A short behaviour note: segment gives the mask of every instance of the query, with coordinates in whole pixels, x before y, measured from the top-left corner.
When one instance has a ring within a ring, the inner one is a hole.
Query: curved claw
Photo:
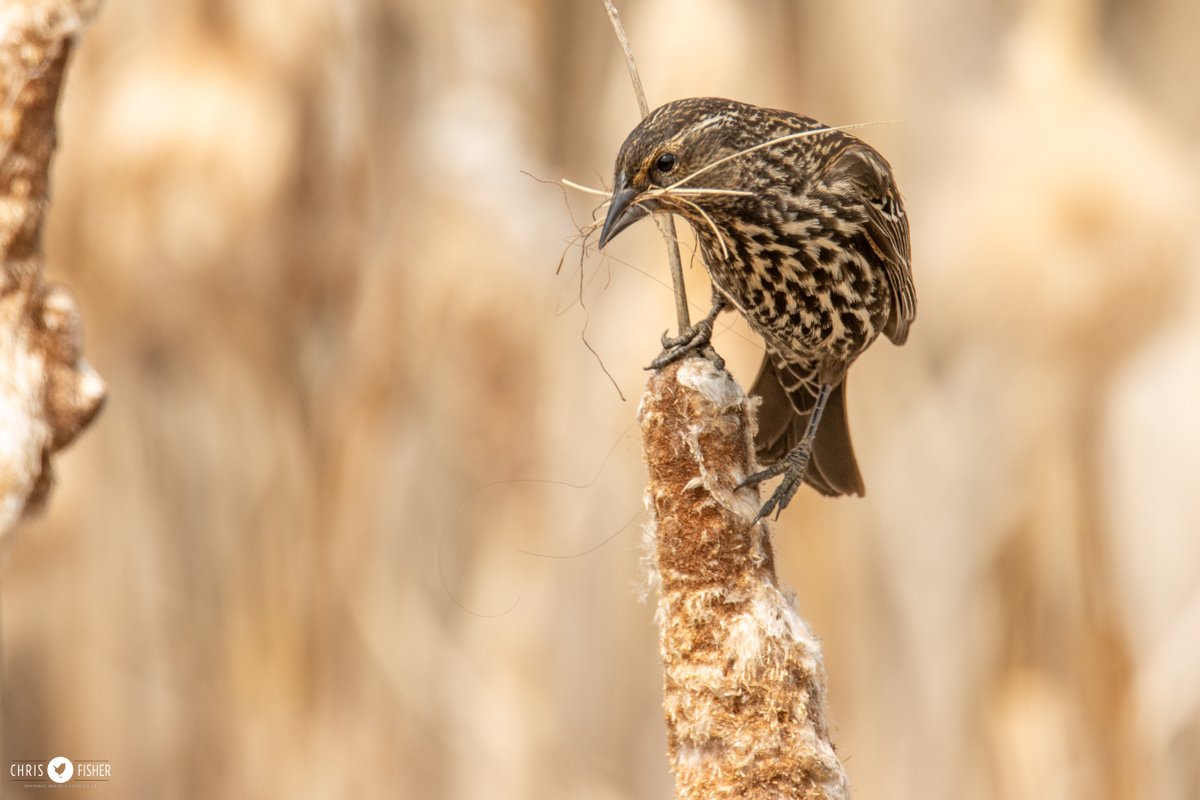
[[[771,513],[775,506],[775,499],[773,495],[762,507],[752,520],[750,524],[751,528],[762,520],[770,516]],[[776,522],[778,518],[776,515]]]
[[[688,328],[678,336],[672,337],[668,335],[669,331],[664,331],[660,341],[664,350],[673,350],[690,344],[704,336],[703,321]],[[708,336],[711,337],[711,326],[709,326]]]
[[[769,514],[774,507],[775,512],[775,520],[778,520],[783,511],[788,505],[802,484],[802,476],[788,473],[764,506],[764,511]]]
[[[660,369],[694,352],[709,347],[713,330],[713,322],[709,319],[704,319],[683,331],[678,337],[668,337],[665,331],[661,339],[664,350],[651,363],[648,369]]]
[[[776,521],[793,498],[802,484],[811,454],[811,445],[803,441],[781,461],[749,476],[740,483],[737,488],[754,485],[783,473],[783,479],[752,521],[751,526],[774,512]]]

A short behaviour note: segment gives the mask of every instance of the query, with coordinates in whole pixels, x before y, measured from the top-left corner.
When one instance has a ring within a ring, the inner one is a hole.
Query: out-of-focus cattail
[[[76,302],[64,288],[44,284],[42,234],[48,199],[48,172],[56,141],[55,113],[73,37],[94,10],[95,2],[47,3],[19,4],[0,13],[0,182],[0,534],[10,529],[20,518],[42,506],[51,484],[50,455],[70,442],[93,418],[105,399],[105,384],[81,357],[82,334]]]

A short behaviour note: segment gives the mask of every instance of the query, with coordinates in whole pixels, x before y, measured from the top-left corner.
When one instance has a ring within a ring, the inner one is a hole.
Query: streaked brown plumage
[[[759,460],[769,467],[745,480],[750,485],[782,473],[784,480],[758,516],[783,510],[802,480],[826,495],[864,494],[846,418],[845,381],[849,366],[882,332],[897,345],[904,343],[916,310],[907,218],[888,162],[870,146],[845,132],[832,130],[807,117],[718,98],[695,98],[672,102],[650,113],[629,135],[617,156],[612,204],[600,238],[601,248],[616,234],[651,211],[671,211],[690,222],[714,287],[714,307],[705,320],[666,345],[657,367],[708,344],[714,318],[724,307],[736,308],[765,342],[766,354],[751,392],[762,397],[756,446]]]

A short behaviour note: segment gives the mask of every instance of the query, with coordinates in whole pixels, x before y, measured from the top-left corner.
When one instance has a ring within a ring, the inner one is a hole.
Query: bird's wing
[[[843,192],[847,184],[861,198],[865,216],[865,233],[870,244],[885,269],[892,295],[892,307],[883,332],[896,344],[903,344],[907,337],[909,326],[916,314],[916,300],[911,268],[911,250],[907,217],[889,165],[881,155],[861,142],[854,142],[833,157],[820,177],[829,185],[841,184]]]

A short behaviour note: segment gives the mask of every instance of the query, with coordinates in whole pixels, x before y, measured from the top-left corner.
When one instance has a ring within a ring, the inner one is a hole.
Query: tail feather
[[[756,439],[757,458],[765,465],[777,463],[803,439],[815,397],[810,385],[784,367],[782,371],[769,357],[765,357],[750,392],[762,398],[758,419],[759,427]],[[804,481],[823,494],[831,496],[865,494],[865,488],[856,462],[848,426],[845,379],[830,394],[816,434],[812,454]]]

